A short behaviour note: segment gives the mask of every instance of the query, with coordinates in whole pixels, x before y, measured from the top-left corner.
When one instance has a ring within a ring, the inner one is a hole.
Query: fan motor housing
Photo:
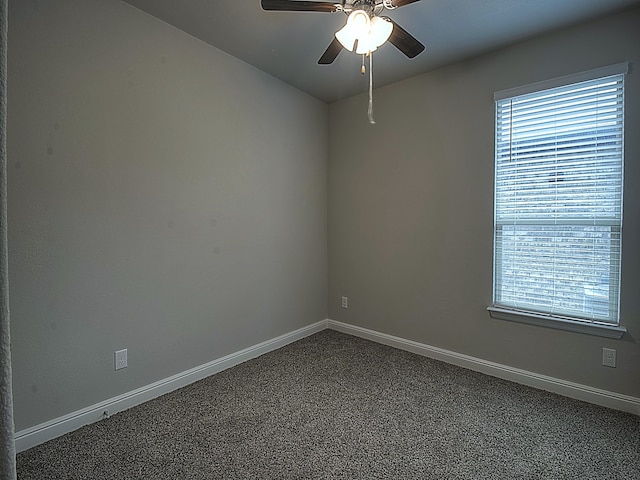
[[[376,0],[354,0],[351,4],[350,8],[346,5],[345,11],[361,10],[365,11],[368,15],[372,15],[380,12],[384,8],[382,3],[377,3]],[[346,3],[349,4],[348,0]]]

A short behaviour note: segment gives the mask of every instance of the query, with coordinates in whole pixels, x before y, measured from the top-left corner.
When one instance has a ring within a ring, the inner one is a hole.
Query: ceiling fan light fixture
[[[356,40],[356,36],[349,27],[350,26],[346,25],[334,34],[336,38],[345,49],[349,51],[353,51],[355,44]]]
[[[369,16],[365,11],[361,10],[354,10],[349,16],[347,21],[347,25],[352,25],[350,27],[358,39],[364,38],[369,34],[370,30],[371,22]]]
[[[355,10],[348,17],[346,25],[334,35],[346,50],[353,51],[357,39],[359,43],[370,35],[371,25],[371,21],[367,13],[362,10]]]
[[[355,52],[356,54],[361,55],[365,55],[376,50],[377,47],[372,41],[371,35],[364,38],[359,40],[358,41],[357,46]]]
[[[370,32],[369,39],[371,44],[375,45],[376,48],[381,46],[388,40],[393,30],[393,23],[381,17],[374,17],[371,22]]]

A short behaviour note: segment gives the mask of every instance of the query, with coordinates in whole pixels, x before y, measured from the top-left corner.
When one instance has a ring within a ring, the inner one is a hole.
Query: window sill
[[[545,315],[506,309],[491,306],[487,308],[492,318],[512,321],[539,326],[581,333],[616,339],[620,339],[627,330],[623,327],[600,324],[575,321]]]

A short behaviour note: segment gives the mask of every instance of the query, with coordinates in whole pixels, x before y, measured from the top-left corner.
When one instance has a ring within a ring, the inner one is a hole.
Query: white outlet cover
[[[605,366],[612,367],[616,368],[616,350],[614,349],[607,348],[603,348],[603,352],[602,365]]]
[[[122,349],[124,350],[120,350],[116,351],[114,356],[115,358],[115,370],[117,370],[125,368],[128,366],[127,357],[127,349]]]

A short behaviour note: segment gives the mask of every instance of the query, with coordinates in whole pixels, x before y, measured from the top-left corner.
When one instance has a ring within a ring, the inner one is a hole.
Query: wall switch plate
[[[341,299],[341,304],[342,308],[348,308],[348,297],[344,296],[342,296]]]
[[[605,366],[612,367],[616,368],[616,350],[614,349],[607,348],[603,348],[602,355],[602,365]]]
[[[115,370],[117,370],[125,368],[128,366],[127,359],[127,349],[122,349],[124,350],[119,350],[115,352]]]

